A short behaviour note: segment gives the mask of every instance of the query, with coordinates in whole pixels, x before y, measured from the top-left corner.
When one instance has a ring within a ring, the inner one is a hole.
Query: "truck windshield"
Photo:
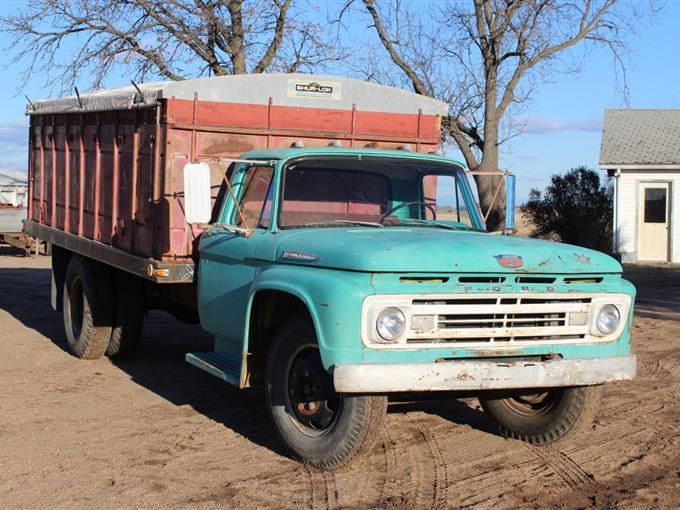
[[[406,158],[369,157],[357,158],[310,158],[291,162],[284,170],[283,190],[278,224],[280,228],[345,227],[349,225],[383,227],[416,227],[483,230],[483,225],[464,173],[458,166],[441,162]]]

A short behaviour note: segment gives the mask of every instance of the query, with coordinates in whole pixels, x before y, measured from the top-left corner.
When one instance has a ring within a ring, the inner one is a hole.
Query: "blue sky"
[[[549,181],[550,175],[564,172],[581,164],[597,169],[604,110],[608,108],[680,108],[680,53],[677,40],[678,22],[680,18],[680,1],[670,0],[652,22],[639,27],[637,33],[628,36],[631,52],[627,65],[628,105],[620,92],[621,78],[617,79],[611,54],[602,49],[590,52],[584,62],[583,71],[577,75],[556,75],[552,83],[544,84],[538,91],[530,108],[525,114],[529,123],[523,135],[512,140],[501,152],[501,165],[517,174],[518,201],[525,200],[531,187],[543,189]]]
[[[530,107],[522,116],[526,124],[525,132],[501,147],[501,166],[515,172],[518,178],[518,203],[525,200],[531,187],[544,189],[553,173],[561,173],[581,164],[597,169],[603,113],[606,108],[628,107],[637,108],[680,108],[680,53],[677,41],[677,22],[680,18],[680,2],[670,0],[652,23],[641,24],[636,33],[628,36],[631,52],[627,66],[627,79],[629,98],[627,106],[620,91],[621,79],[617,79],[611,55],[602,49],[589,51],[579,75],[557,75],[538,89]],[[25,89],[16,96],[16,90],[20,77],[20,69],[10,66],[3,69],[0,97],[0,169],[26,170],[26,141],[25,94],[33,99],[47,96],[49,83],[45,83],[43,76],[33,76]],[[0,14],[20,7],[24,2],[0,0]],[[111,85],[127,83],[127,78],[111,76]],[[7,36],[0,34],[0,49],[8,45]],[[447,150],[449,155],[457,157],[456,150]],[[4,63],[10,59],[5,53]]]

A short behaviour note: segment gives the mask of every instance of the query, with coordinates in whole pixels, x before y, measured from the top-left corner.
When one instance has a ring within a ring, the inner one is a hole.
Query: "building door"
[[[639,224],[638,243],[638,261],[668,261],[669,232],[669,205],[670,183],[641,183],[640,188]]]

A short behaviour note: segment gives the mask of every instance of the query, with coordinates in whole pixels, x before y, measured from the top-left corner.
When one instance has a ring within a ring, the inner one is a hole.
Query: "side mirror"
[[[515,229],[515,186],[516,182],[515,175],[507,174],[505,179],[506,191],[506,224],[505,228],[507,232]]]
[[[210,222],[212,212],[210,168],[208,164],[202,162],[200,163],[187,163],[184,167],[183,171],[184,177],[184,209],[186,221],[191,224],[205,224]]]

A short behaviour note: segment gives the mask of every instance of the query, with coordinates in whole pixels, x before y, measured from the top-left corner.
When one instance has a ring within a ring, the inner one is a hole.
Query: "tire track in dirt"
[[[430,430],[432,425],[427,418],[416,417],[413,413],[405,413],[400,416],[399,432],[397,436],[392,430],[385,429],[385,442],[382,449],[383,462],[385,473],[378,501],[376,506],[392,508],[443,508],[448,506],[446,492],[448,484],[448,469],[435,433]]]
[[[593,433],[589,438],[588,441],[589,448],[605,447],[610,444],[630,438],[645,431],[643,427],[637,427],[633,428],[628,422],[615,421],[615,422],[601,426],[601,431]],[[610,420],[609,416],[604,416],[599,419],[609,422]]]
[[[410,477],[401,472],[400,467],[405,464],[399,461],[404,448],[397,448],[398,440],[394,438],[390,429],[387,426],[383,431],[384,443],[382,449],[382,454],[384,458],[384,476],[378,502],[382,505],[390,507],[401,506],[407,504],[407,497],[404,496],[405,483]]]
[[[573,490],[573,494],[565,494],[553,495],[548,498],[541,498],[540,505],[547,508],[572,508],[579,505],[579,499],[588,502],[588,506],[599,508],[643,508],[639,500],[636,500],[636,493],[642,489],[647,488],[660,480],[676,478],[680,477],[680,473],[675,465],[662,463],[658,465],[648,467],[623,475],[619,472],[613,477]],[[650,508],[673,508],[678,506],[670,493],[670,500],[662,496],[661,501],[647,502]],[[564,504],[566,499],[569,504]]]
[[[643,352],[637,354],[638,364],[638,375],[645,378],[654,377],[667,377],[675,375],[680,364],[680,360],[677,351],[668,350],[666,351],[659,351],[655,352],[651,351]]]
[[[339,508],[338,503],[338,494],[335,474],[331,471],[323,471],[304,465],[305,470],[309,481],[310,497],[310,509],[315,510],[334,509]]]
[[[665,351],[664,355],[660,357],[657,362],[659,369],[669,377],[675,377],[680,375],[680,353],[676,350],[672,350],[670,351]]]
[[[441,448],[434,433],[428,428],[424,427],[422,420],[417,419],[409,415],[410,420],[416,427],[418,433],[425,443],[429,451],[433,469],[432,492],[429,508],[446,508],[448,500],[448,487],[449,483],[448,476],[448,467],[444,459]]]
[[[634,400],[631,398],[627,398],[624,400],[622,399],[612,400],[610,404],[603,408],[600,414],[600,419],[605,419],[609,421],[628,421],[631,416],[638,416],[641,406],[639,401]]]
[[[515,490],[514,487],[525,484],[527,480],[541,475],[527,474],[528,467],[533,461],[528,459],[524,460],[521,455],[517,455],[504,449],[493,454],[480,457],[475,455],[458,458],[467,459],[456,465],[455,478],[448,488],[449,499],[448,506],[453,508],[484,509],[491,508],[501,503],[507,496],[508,490]],[[510,465],[513,471],[507,470]]]
[[[534,455],[553,470],[570,488],[574,489],[594,483],[594,476],[585,470],[566,453],[551,446],[537,446],[527,443],[523,443]]]
[[[394,453],[395,469],[391,475],[389,485],[391,493],[386,493],[386,499],[380,502],[387,506],[404,506],[410,508],[427,508],[424,502],[427,498],[427,479],[426,472],[427,460],[423,454],[422,447],[422,440],[416,429],[403,421],[406,416],[402,415],[399,437],[393,438],[391,448]]]

